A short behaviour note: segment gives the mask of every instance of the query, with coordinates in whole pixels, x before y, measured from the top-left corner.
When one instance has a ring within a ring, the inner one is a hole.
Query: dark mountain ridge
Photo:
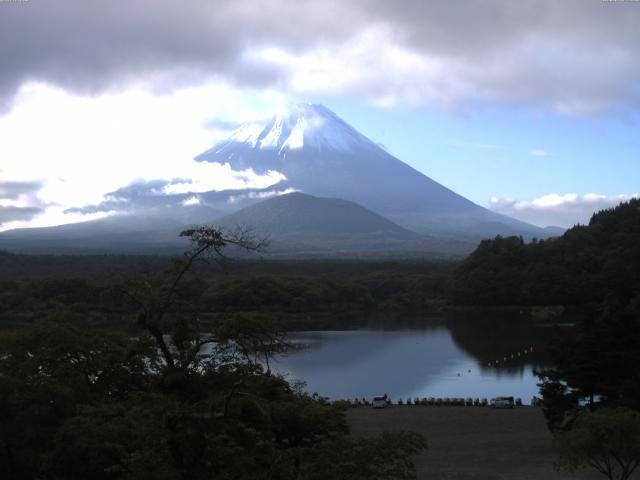
[[[221,219],[217,223],[226,227],[237,225],[249,225],[256,230],[276,236],[317,235],[377,235],[398,238],[419,238],[420,236],[353,202],[336,198],[320,198],[296,192],[275,197],[242,209]]]
[[[460,257],[472,248],[472,244],[452,241],[447,247],[438,239],[416,233],[399,226],[385,218],[353,202],[332,198],[320,198],[296,192],[271,198],[224,217],[215,223],[222,229],[229,231],[242,226],[251,226],[254,235],[260,238],[268,238],[270,242],[266,255],[277,256],[303,256],[322,257],[334,255],[395,255],[411,257],[420,256],[427,252],[434,257]]]

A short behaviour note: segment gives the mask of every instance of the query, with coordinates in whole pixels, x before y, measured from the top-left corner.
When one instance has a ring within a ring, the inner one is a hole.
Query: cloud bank
[[[614,108],[637,109],[640,105],[640,56],[636,47],[640,42],[640,6],[635,2],[605,2],[594,0],[468,0],[464,2],[431,2],[408,0],[398,4],[384,0],[337,0],[289,2],[285,0],[219,1],[133,0],[126,2],[77,2],[50,0],[43,2],[5,2],[0,5],[0,97],[7,106],[22,84],[33,81],[50,83],[79,93],[95,93],[143,83],[160,92],[217,79],[239,87],[276,88],[287,92],[356,95],[385,106],[405,102],[457,107],[486,102],[541,106],[572,115],[591,114]]]
[[[614,207],[620,203],[635,198],[640,198],[640,193],[613,195],[603,195],[592,193],[581,195],[570,193],[562,195],[553,193],[529,201],[494,197],[490,198],[490,208],[495,211],[542,227],[549,226],[558,226],[568,228],[578,224],[587,224],[592,214],[600,210]]]
[[[45,204],[39,199],[37,194],[43,185],[39,182],[26,182],[4,181],[0,180],[0,226],[5,223],[19,221],[28,221],[45,211]]]
[[[139,90],[89,97],[80,97],[44,84],[32,84],[21,89],[18,105],[8,114],[0,117],[0,197],[0,230],[37,225],[44,226],[66,223],[85,218],[69,216],[70,208],[98,204],[107,200],[104,195],[116,191],[124,185],[161,179],[165,194],[252,187],[262,188],[283,179],[274,172],[258,175],[251,171],[237,172],[225,165],[196,162],[191,158],[226,136],[228,129],[242,120],[259,118],[262,109],[268,110],[281,103],[281,96],[268,93],[250,96],[223,85],[183,89],[177,92],[158,96]],[[209,124],[212,115],[228,120],[212,128]],[[51,222],[47,225],[45,218],[50,214]],[[0,1],[0,13],[4,7]]]

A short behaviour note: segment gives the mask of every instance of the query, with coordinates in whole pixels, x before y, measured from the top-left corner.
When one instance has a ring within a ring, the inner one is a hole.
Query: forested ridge
[[[474,252],[456,268],[452,281],[452,298],[455,303],[470,305],[560,305],[579,306],[598,304],[606,299],[623,304],[640,304],[640,200],[636,199],[593,215],[588,225],[579,225],[570,229],[561,236],[527,243],[520,237],[499,237],[482,241]]]

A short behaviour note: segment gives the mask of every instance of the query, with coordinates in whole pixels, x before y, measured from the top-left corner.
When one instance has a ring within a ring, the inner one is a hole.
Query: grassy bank
[[[496,410],[489,408],[430,407],[418,406],[393,406],[382,411],[365,407],[349,410],[347,417],[353,436],[372,436],[385,431],[407,430],[422,433],[428,442],[428,450],[415,459],[419,479],[440,480],[514,480],[597,479],[602,476],[585,471],[574,475],[556,472],[554,468],[555,456],[551,443],[551,435],[546,426],[541,409],[533,407],[522,407],[511,410]],[[633,478],[640,478],[637,473]]]

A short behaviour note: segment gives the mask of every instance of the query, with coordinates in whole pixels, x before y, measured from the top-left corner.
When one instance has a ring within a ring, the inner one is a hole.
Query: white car
[[[514,407],[514,398],[512,397],[497,397],[493,399],[491,399],[491,407],[494,408],[508,408],[513,409]]]

